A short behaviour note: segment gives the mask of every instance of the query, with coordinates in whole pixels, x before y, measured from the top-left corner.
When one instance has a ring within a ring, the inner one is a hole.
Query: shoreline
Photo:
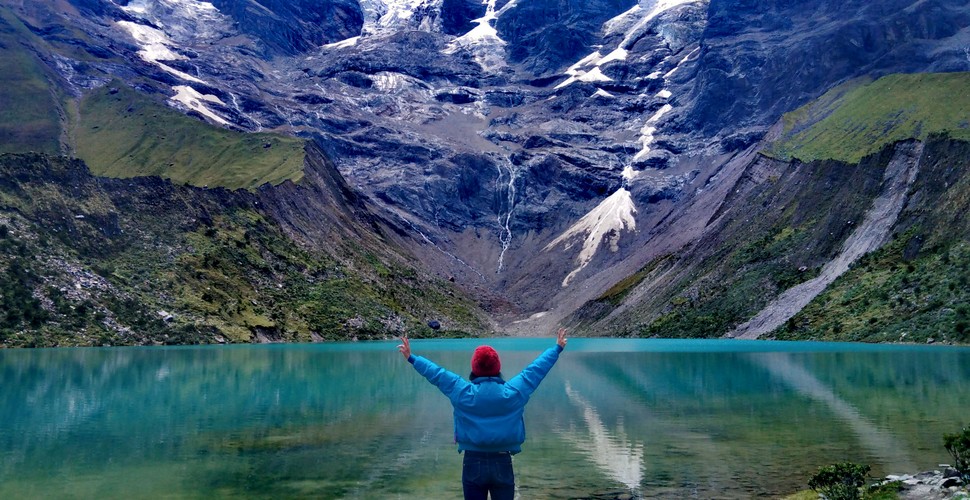
[[[947,465],[941,464],[942,470],[937,469],[911,474],[887,474],[882,480],[871,484],[875,486],[880,486],[898,482],[900,487],[895,498],[902,500],[970,500],[970,485],[964,483],[961,479],[958,471]],[[782,500],[814,500],[820,498],[819,494],[808,488],[782,498]]]

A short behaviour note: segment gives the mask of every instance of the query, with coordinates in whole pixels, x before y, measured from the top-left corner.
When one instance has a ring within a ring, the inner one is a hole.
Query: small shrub
[[[868,487],[864,496],[864,500],[896,500],[899,496],[899,492],[903,490],[902,481],[892,481],[881,484],[875,484]]]
[[[956,322],[954,327],[957,334],[961,335],[967,331],[969,326],[968,322],[964,320],[961,320]]]
[[[861,465],[848,462],[841,462],[836,464],[823,467],[809,480],[808,485],[812,490],[830,500],[857,500],[861,498],[860,489],[865,483],[866,478],[871,468],[867,465]]]
[[[944,434],[944,446],[954,460],[954,468],[961,474],[961,478],[966,482],[970,482],[970,426],[963,427],[962,433],[948,434]]]

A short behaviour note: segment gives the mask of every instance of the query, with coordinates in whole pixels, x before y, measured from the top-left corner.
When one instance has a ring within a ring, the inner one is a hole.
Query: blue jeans
[[[479,452],[464,450],[462,481],[465,500],[485,500],[490,492],[492,500],[513,500],[515,491],[511,452]]]

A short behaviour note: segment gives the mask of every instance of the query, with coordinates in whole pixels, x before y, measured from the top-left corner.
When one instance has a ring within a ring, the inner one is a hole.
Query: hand
[[[560,328],[557,333],[557,340],[556,342],[559,347],[563,349],[565,348],[568,341],[566,337],[566,328]]]
[[[409,359],[411,355],[411,350],[409,340],[406,334],[399,338],[403,343],[397,346],[398,350],[401,352],[405,359]]]

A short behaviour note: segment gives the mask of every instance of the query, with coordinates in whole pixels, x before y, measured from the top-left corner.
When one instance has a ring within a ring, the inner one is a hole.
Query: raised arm
[[[407,361],[414,363],[411,359],[411,350],[409,340],[406,334],[399,338],[403,342],[399,345],[397,347]]]
[[[512,379],[507,384],[518,390],[527,398],[535,391],[541,382],[551,369],[558,359],[559,355],[563,350],[568,340],[566,337],[566,329],[560,328],[557,333],[556,346],[548,349],[541,354],[528,366]]]
[[[469,383],[458,375],[450,371],[440,367],[428,359],[413,354],[410,347],[409,339],[404,334],[400,339],[402,343],[397,346],[402,355],[414,366],[415,370],[423,376],[431,383],[437,387],[443,394],[451,399],[455,398]]]

